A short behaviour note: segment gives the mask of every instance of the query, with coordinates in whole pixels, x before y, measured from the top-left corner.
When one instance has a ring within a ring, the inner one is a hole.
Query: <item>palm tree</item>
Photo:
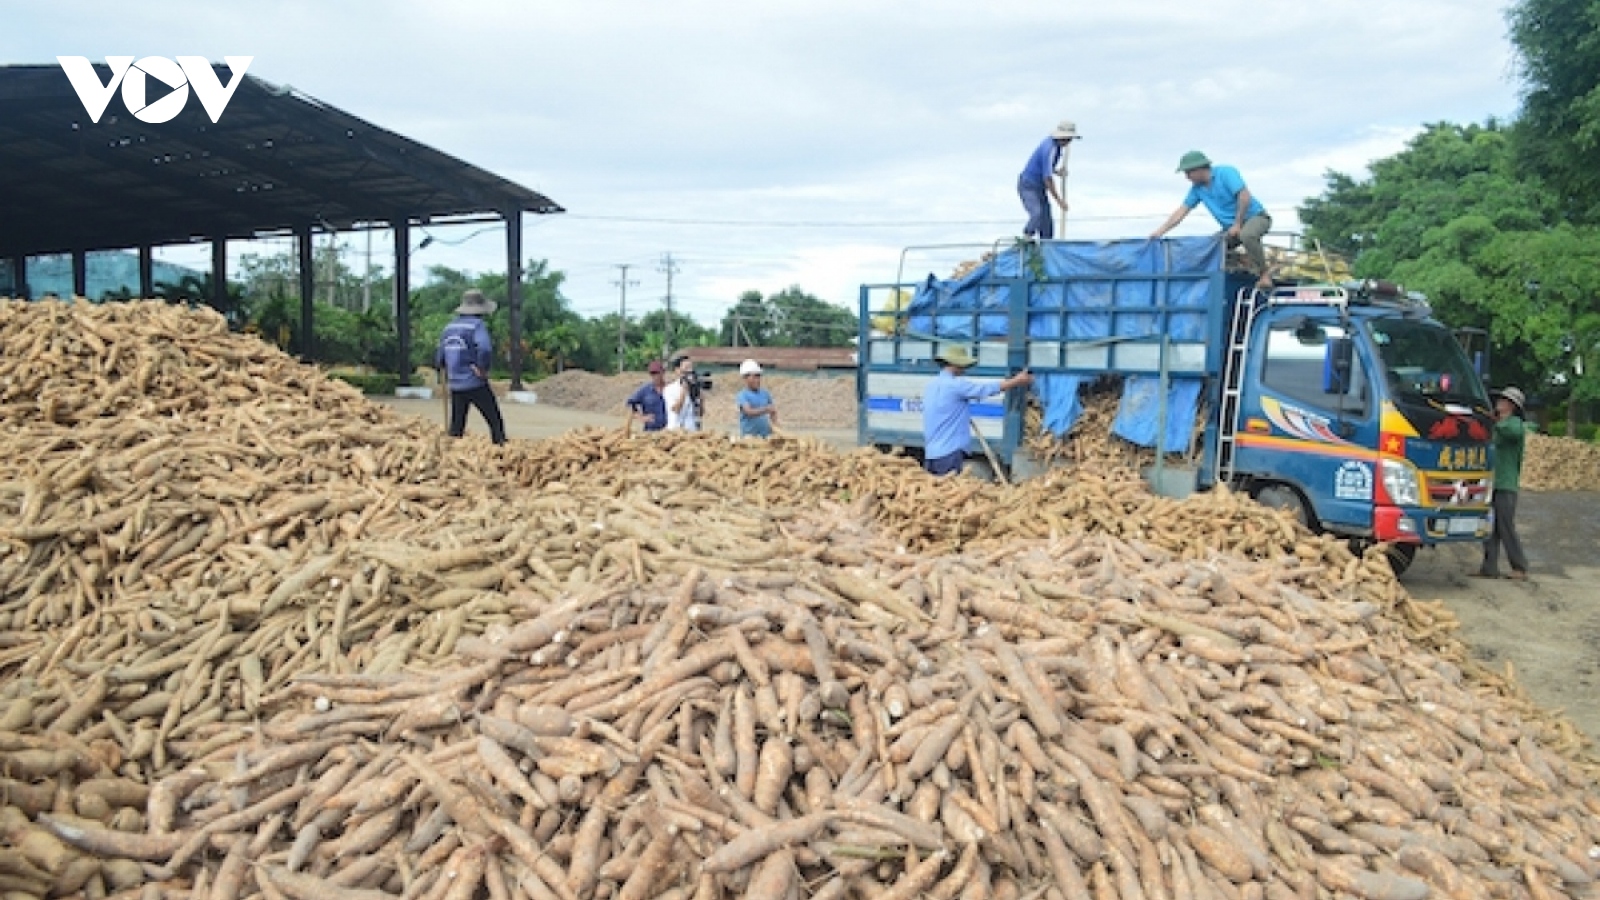
[[[575,326],[570,322],[563,321],[541,330],[534,335],[534,344],[546,352],[554,359],[557,372],[564,371],[565,364],[582,346],[581,336]]]

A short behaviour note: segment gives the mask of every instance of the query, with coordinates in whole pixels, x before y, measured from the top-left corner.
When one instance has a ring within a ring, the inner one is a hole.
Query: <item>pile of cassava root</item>
[[[9,446],[0,467],[0,897],[184,898],[1047,897],[1055,898],[1594,897],[1600,797],[1576,732],[1465,661],[1443,608],[1406,598],[1377,554],[1362,559],[1232,495],[1161,501],[1122,475],[1014,488],[935,482],[899,458],[836,454],[809,442],[644,437],[611,430],[498,448],[390,413],[203,313],[156,305],[0,304],[0,417]]]
[[[1521,474],[1521,488],[1528,490],[1600,491],[1600,445],[1564,437],[1553,437],[1532,431],[1527,438],[1523,470]]]

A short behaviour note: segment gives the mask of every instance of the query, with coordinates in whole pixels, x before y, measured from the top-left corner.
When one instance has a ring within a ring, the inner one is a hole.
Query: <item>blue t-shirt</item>
[[[487,385],[487,379],[473,372],[473,365],[486,375],[490,369],[492,357],[490,333],[484,318],[476,316],[458,316],[447,325],[441,334],[434,367],[444,369],[449,389],[455,392],[474,390]]]
[[[1032,154],[1021,174],[1020,181],[1027,184],[1043,186],[1052,174],[1060,155],[1060,148],[1056,146],[1054,139],[1047,137]]]
[[[657,390],[653,382],[644,383],[626,401],[627,406],[647,417],[643,427],[645,431],[663,430],[666,426],[667,414],[665,401],[661,391]]]
[[[1223,228],[1231,227],[1236,221],[1238,194],[1247,188],[1236,167],[1215,164],[1212,168],[1212,176],[1209,185],[1193,185],[1183,202],[1191,209],[1202,202]],[[1252,195],[1246,214],[1246,219],[1265,213],[1264,206]]]
[[[928,383],[923,395],[924,451],[927,459],[936,459],[967,448],[970,441],[971,402],[1001,393],[997,381],[975,381],[955,376],[946,369]]]
[[[771,434],[770,415],[765,413],[755,416],[746,415],[744,407],[764,408],[773,405],[772,395],[764,388],[755,390],[745,388],[736,395],[736,404],[739,411],[740,436],[769,437]]]

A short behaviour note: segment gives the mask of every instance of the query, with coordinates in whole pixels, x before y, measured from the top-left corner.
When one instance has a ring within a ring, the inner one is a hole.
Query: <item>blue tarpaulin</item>
[[[1210,283],[1204,276],[1169,280],[1168,275],[1207,276],[1222,269],[1223,245],[1215,236],[1158,240],[1129,240],[1106,242],[1058,242],[1018,246],[1001,252],[960,279],[941,281],[929,276],[907,307],[907,333],[944,340],[1004,339],[1009,334],[1010,279],[1027,278],[1028,338],[1035,340],[1087,341],[1157,337],[1161,331],[1161,315],[1139,313],[1142,308],[1190,306],[1196,311],[1167,314],[1167,334],[1172,341],[1193,342],[1205,339]],[[1113,433],[1142,446],[1153,446],[1159,425],[1155,379],[1129,379]],[[1064,434],[1082,413],[1077,391],[1085,377],[1060,373],[1036,373],[1036,390],[1044,410],[1045,427],[1057,435]],[[1201,386],[1196,379],[1173,379],[1168,385],[1166,450],[1186,449]]]
[[[1112,433],[1141,447],[1154,446],[1160,421],[1160,402],[1159,379],[1147,377],[1129,376],[1124,383],[1122,399],[1112,427]],[[1189,447],[1201,385],[1200,380],[1191,378],[1169,379],[1165,433],[1162,437],[1162,452],[1184,453]]]
[[[1082,413],[1082,406],[1079,396],[1079,389],[1084,380],[1082,376],[1067,374],[1040,374],[1035,377],[1033,389],[1039,398],[1043,411],[1043,427],[1058,437],[1065,435]]]

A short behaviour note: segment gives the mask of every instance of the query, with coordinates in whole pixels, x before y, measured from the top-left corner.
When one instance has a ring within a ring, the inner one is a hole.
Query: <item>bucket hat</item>
[[[739,370],[740,376],[755,375],[761,375],[763,370],[761,366],[753,359],[747,359],[741,363]]]
[[[958,345],[950,345],[939,351],[935,357],[935,361],[960,368],[969,368],[977,361],[965,348]]]
[[[1197,150],[1191,150],[1183,155],[1178,164],[1177,172],[1185,172],[1212,165],[1206,154]]]
[[[1526,398],[1524,392],[1513,386],[1508,387],[1495,391],[1491,392],[1491,396],[1503,397],[1511,401],[1516,407],[1519,413],[1525,413]]]
[[[491,315],[497,308],[495,301],[486,299],[481,291],[474,289],[463,292],[461,303],[456,310],[456,315],[471,315],[484,316]]]
[[[1051,137],[1055,139],[1074,139],[1079,137],[1079,135],[1074,122],[1070,120],[1062,120],[1051,133]]]

